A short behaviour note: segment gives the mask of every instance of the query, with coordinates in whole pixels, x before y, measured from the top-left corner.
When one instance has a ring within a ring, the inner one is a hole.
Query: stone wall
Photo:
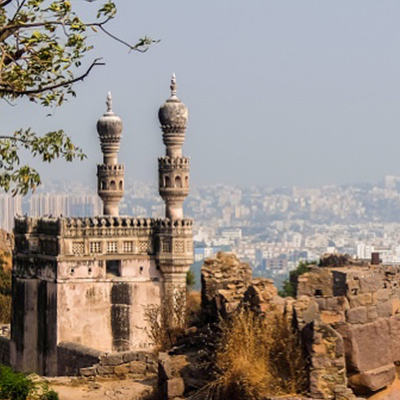
[[[60,376],[76,376],[80,375],[80,370],[83,368],[94,365],[100,362],[100,357],[106,353],[75,343],[61,342],[57,347],[58,370],[57,374]]]
[[[90,378],[97,376],[110,377],[145,377],[157,373],[157,356],[154,352],[138,351],[134,351],[114,353],[107,353],[99,351],[95,349],[73,343],[60,343],[57,349],[58,361],[58,375],[63,376],[82,376]]]
[[[93,365],[79,370],[80,374],[85,377],[94,377],[96,376],[111,377],[115,376],[120,378],[127,377],[136,378],[140,377],[141,378],[153,375],[153,374],[157,373],[157,356],[154,352],[137,351],[135,352],[126,352],[106,354],[101,355],[99,361]]]
[[[0,336],[0,364],[9,366],[10,364],[10,339],[6,338],[7,337]]]
[[[204,264],[201,270],[202,292],[202,309],[204,313],[210,321],[215,321],[219,315],[227,316],[237,308],[241,301],[252,277],[252,271],[247,263],[242,263],[234,254],[228,253],[218,253],[216,258],[205,260]]]
[[[350,308],[345,298],[334,296],[334,278],[329,269],[325,268],[312,267],[309,273],[299,279],[300,296],[296,299],[279,297],[277,291],[271,279],[251,279],[250,272],[240,262],[236,257],[219,254],[216,260],[207,260],[202,270],[202,299],[207,313],[216,312],[223,316],[227,316],[241,305],[245,305],[261,315],[271,312],[282,313],[288,322],[292,323],[295,330],[303,340],[305,355],[309,362],[309,393],[312,398],[319,399],[352,400],[356,398],[347,385],[346,355],[344,338],[334,327],[336,323],[346,323],[346,310]],[[245,278],[238,284],[236,283],[242,273]],[[343,276],[338,279],[343,285]],[[223,265],[227,258],[229,264]]]
[[[376,391],[383,388],[392,383],[395,378],[395,363],[400,361],[400,267],[396,266],[368,265],[352,265],[340,267],[328,268],[313,268],[299,279],[298,288],[298,294],[314,298],[318,304],[321,321],[330,326],[343,338],[346,360],[346,370],[350,385],[358,391]]]

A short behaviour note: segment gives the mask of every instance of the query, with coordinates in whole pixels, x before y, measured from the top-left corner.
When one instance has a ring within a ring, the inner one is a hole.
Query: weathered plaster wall
[[[123,351],[134,348],[149,348],[149,339],[145,329],[146,323],[144,316],[145,306],[149,304],[161,304],[162,282],[131,282],[117,280],[106,282],[73,282],[58,284],[58,342],[72,342],[95,348],[101,351]]]
[[[154,260],[141,258],[121,261],[121,277],[94,280],[87,277],[60,281],[58,285],[58,342],[72,342],[95,348],[101,351],[125,351],[131,349],[143,349],[152,347],[146,330],[145,311],[146,306],[152,304],[161,305],[162,289],[162,275],[157,269]],[[75,270],[91,268],[89,266],[75,268]],[[79,277],[84,276],[84,272],[76,272]]]

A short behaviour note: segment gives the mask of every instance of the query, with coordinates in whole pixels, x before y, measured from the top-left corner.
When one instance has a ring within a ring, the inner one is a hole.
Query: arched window
[[[116,190],[116,182],[112,180],[110,183],[110,189],[112,190]]]
[[[106,190],[107,187],[106,182],[107,181],[101,181],[101,190]]]
[[[123,190],[123,182],[122,179],[119,183],[119,190]]]
[[[165,176],[164,181],[165,179],[164,183],[165,181],[165,187],[169,188],[170,186],[171,188],[171,181],[169,176]]]
[[[180,176],[176,176],[178,177],[175,177],[175,187],[178,188],[182,188],[182,180]]]
[[[187,175],[185,178],[185,187],[188,188],[189,186],[189,178]]]

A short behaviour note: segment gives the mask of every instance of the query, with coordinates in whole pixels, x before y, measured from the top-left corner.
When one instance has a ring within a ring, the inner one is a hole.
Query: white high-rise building
[[[1,194],[0,197],[0,228],[10,232],[13,230],[14,224],[14,219],[15,215],[22,215],[22,200],[21,196],[13,196],[5,194]]]

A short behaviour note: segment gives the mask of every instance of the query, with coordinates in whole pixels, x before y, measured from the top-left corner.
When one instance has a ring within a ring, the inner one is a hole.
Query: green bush
[[[283,286],[281,291],[278,292],[281,297],[291,297],[296,298],[297,294],[297,288],[298,278],[305,273],[309,272],[309,265],[317,265],[316,261],[300,261],[298,265],[294,270],[290,271],[290,277],[283,282]]]
[[[28,396],[34,388],[34,384],[31,379],[22,373],[14,372],[10,367],[0,366],[0,399],[5,400],[26,400]]]
[[[40,400],[59,400],[59,396],[57,392],[53,390],[48,390],[40,396]]]

